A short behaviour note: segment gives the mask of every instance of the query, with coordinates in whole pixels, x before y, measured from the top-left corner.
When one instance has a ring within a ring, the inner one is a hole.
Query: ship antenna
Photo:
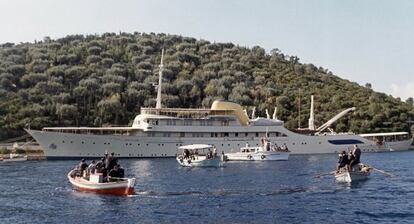
[[[156,109],[161,109],[162,107],[161,103],[162,87],[162,76],[164,67],[163,62],[164,49],[162,49],[161,60],[159,67],[159,80],[157,90],[157,94]]]
[[[276,120],[277,118],[277,107],[275,107],[273,115],[273,119]]]
[[[256,107],[253,107],[252,114],[251,115],[251,119],[255,119],[255,111]]]

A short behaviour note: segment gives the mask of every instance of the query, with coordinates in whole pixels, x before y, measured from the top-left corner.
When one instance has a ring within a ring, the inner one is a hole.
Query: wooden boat
[[[205,144],[195,144],[191,145],[187,145],[181,146],[177,149],[184,150],[198,151],[201,154],[197,155],[190,155],[189,158],[184,158],[184,156],[179,154],[176,158],[177,162],[182,166],[187,167],[218,167],[222,166],[222,162],[221,158],[217,156],[213,156],[212,158],[208,158],[207,154],[204,150],[213,150],[214,146]]]
[[[350,171],[343,169],[338,173],[335,174],[335,178],[337,182],[348,183],[349,183],[366,180],[368,179],[372,170],[373,169],[368,166],[363,164],[359,164],[355,171]]]
[[[112,178],[107,182],[103,182],[102,174],[91,174],[89,178],[81,177],[74,175],[76,171],[73,170],[69,172],[67,176],[74,189],[83,192],[89,192],[103,194],[107,194],[125,196],[134,194],[135,178]]]

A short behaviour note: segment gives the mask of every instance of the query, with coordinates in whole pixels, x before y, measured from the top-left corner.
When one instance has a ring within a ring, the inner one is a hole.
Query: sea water
[[[403,152],[362,154],[362,161],[375,167],[393,173],[396,177],[391,178],[374,171],[368,181],[352,184],[337,184],[331,175],[315,178],[315,175],[332,171],[336,165],[337,155],[293,155],[286,161],[242,162],[227,162],[223,168],[192,168],[180,167],[174,159],[120,159],[121,165],[125,168],[127,176],[136,177],[136,195],[125,197],[93,194],[74,191],[67,179],[66,174],[79,161],[33,161],[10,163],[0,163],[0,223],[225,223],[401,223],[414,223],[414,186],[413,167],[414,151]]]

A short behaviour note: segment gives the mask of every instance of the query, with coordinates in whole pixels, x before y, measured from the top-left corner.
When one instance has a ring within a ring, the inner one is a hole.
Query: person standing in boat
[[[213,157],[216,157],[217,155],[217,150],[215,146],[213,146]]]
[[[357,145],[354,145],[354,148],[351,153],[350,156],[349,169],[347,170],[352,171],[352,167],[355,165],[359,164],[360,162],[361,151]]]
[[[194,152],[194,154],[197,161],[198,159],[199,152],[197,148],[196,148]]]
[[[114,152],[112,152],[111,155],[106,158],[105,165],[105,169],[109,171],[113,169],[113,167],[117,164],[117,160],[114,155]]]
[[[96,169],[96,164],[95,160],[92,160],[91,164],[88,166],[87,171],[87,175],[94,174]]]
[[[342,167],[346,167],[347,166],[349,162],[348,155],[344,149],[339,155],[339,158],[336,171],[339,172]]]
[[[85,161],[85,159],[81,159],[81,161],[78,166],[80,172],[80,176],[83,176],[84,171],[87,169],[88,165]]]

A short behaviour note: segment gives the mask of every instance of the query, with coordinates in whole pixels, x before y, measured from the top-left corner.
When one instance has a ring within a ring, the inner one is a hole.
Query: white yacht
[[[247,144],[251,146],[259,146],[260,139],[268,134],[269,140],[278,145],[286,144],[292,154],[336,153],[356,144],[365,152],[389,151],[406,150],[410,148],[411,140],[408,133],[389,133],[376,136],[357,135],[352,133],[344,133],[324,132],[338,119],[356,108],[345,110],[317,129],[313,125],[313,96],[311,106],[311,115],[309,121],[309,129],[307,134],[302,134],[285,129],[283,121],[276,119],[276,108],[271,119],[267,111],[267,118],[256,118],[253,114],[250,118],[240,105],[234,103],[222,101],[214,101],[210,108],[199,109],[161,108],[161,91],[163,64],[161,58],[156,108],[141,108],[141,114],[136,116],[131,127],[46,127],[41,130],[26,130],[42,147],[47,158],[52,159],[100,157],[104,155],[105,151],[114,153],[119,157],[141,158],[146,157],[176,157],[176,148],[183,145],[208,143],[214,145],[221,151],[228,152],[239,149]],[[393,141],[380,141],[374,140],[386,135]]]

